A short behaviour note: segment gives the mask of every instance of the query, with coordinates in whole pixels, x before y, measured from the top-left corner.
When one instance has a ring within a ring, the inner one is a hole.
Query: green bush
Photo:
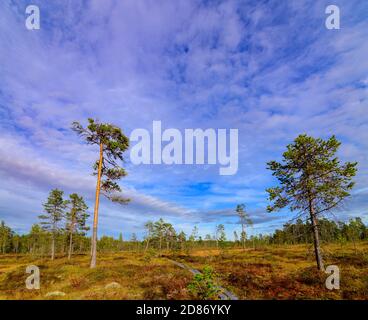
[[[218,295],[220,290],[214,282],[215,273],[211,267],[205,266],[201,274],[194,275],[192,282],[188,283],[188,288],[189,292],[199,299],[204,300],[215,299]]]

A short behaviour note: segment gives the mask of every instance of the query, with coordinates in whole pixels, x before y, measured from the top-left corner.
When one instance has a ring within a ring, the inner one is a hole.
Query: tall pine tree
[[[285,207],[289,207],[291,211],[298,211],[302,214],[307,213],[311,222],[314,244],[315,255],[317,266],[319,270],[324,270],[324,266],[320,246],[318,223],[318,217],[322,214],[331,210],[340,204],[349,194],[354,185],[352,178],[355,176],[357,163],[347,162],[342,164],[335,155],[341,143],[333,136],[327,140],[317,139],[304,134],[298,136],[293,143],[288,145],[286,150],[283,154],[282,162],[272,161],[268,163],[268,167],[279,182],[279,186],[267,189],[269,196],[269,200],[274,203],[268,206],[269,212],[281,209]]]
[[[80,233],[84,234],[84,232],[89,230],[89,226],[86,226],[86,221],[89,216],[87,212],[88,207],[85,202],[82,196],[74,193],[69,196],[67,203],[69,209],[65,215],[67,223],[66,224],[66,228],[69,236],[69,240],[68,259],[71,259],[73,248],[73,235]]]
[[[55,243],[57,234],[63,229],[58,225],[63,218],[64,212],[66,205],[66,203],[63,198],[63,191],[57,189],[53,189],[50,193],[46,203],[43,204],[44,210],[46,214],[38,216],[42,221],[40,223],[43,229],[51,233],[51,259],[54,260],[55,256]]]
[[[243,204],[238,204],[236,208],[236,212],[239,217],[239,222],[241,225],[242,230],[241,233],[240,238],[242,243],[243,249],[245,249],[246,235],[246,228],[245,230],[246,225],[251,226],[253,225],[253,223],[245,209],[245,205]]]
[[[94,212],[93,229],[91,248],[91,259],[90,268],[96,267],[97,246],[97,233],[100,192],[112,201],[124,204],[130,201],[116,194],[122,190],[116,182],[126,175],[126,171],[119,165],[117,161],[123,161],[123,153],[129,148],[129,139],[125,136],[120,128],[111,124],[98,122],[90,118],[88,120],[88,125],[85,129],[79,122],[72,122],[72,129],[87,141],[88,144],[99,146],[99,157],[94,166],[94,173],[97,177]]]

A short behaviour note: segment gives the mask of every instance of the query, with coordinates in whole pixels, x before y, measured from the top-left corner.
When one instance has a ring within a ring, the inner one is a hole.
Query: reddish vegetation
[[[206,266],[212,267],[216,275],[216,283],[229,290],[241,299],[368,299],[368,243],[360,243],[356,249],[348,244],[343,247],[336,245],[325,246],[325,257],[326,265],[336,264],[341,270],[340,290],[329,291],[324,285],[328,274],[316,271],[315,262],[308,246],[300,245],[275,247],[269,246],[263,248],[251,249],[209,250],[197,249],[185,254],[181,252],[166,252],[165,256],[132,252],[101,254],[97,269],[88,269],[89,255],[79,255],[68,261],[66,257],[51,261],[47,259],[33,258],[29,255],[0,255],[0,299],[193,299],[187,285],[193,280],[193,275],[188,271],[170,262],[167,258],[184,263],[188,266],[201,271]],[[41,271],[41,289],[37,291],[25,289],[25,267],[30,264],[38,265]],[[46,293],[60,291],[66,294],[62,297],[47,297]],[[110,288],[106,285],[117,282],[118,286]]]

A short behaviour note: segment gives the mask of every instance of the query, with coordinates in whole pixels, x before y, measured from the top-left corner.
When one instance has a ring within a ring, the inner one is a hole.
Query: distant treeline
[[[189,250],[195,248],[218,248],[242,247],[242,242],[238,237],[237,232],[234,232],[234,237],[230,240],[226,239],[224,225],[217,225],[213,236],[208,234],[203,237],[198,235],[199,229],[195,226],[190,236],[182,232],[177,232],[171,224],[160,219],[155,222],[147,222],[145,226],[146,234],[143,240],[138,240],[134,233],[129,240],[123,238],[121,233],[117,239],[113,237],[103,236],[98,240],[97,249],[101,252],[112,252],[132,250],[145,252],[149,250]],[[52,239],[52,234],[37,224],[33,225],[29,233],[20,235],[15,232],[2,221],[0,225],[0,253],[26,253],[38,255],[49,255]],[[288,223],[284,225],[282,230],[276,230],[272,235],[260,235],[247,237],[245,242],[247,247],[254,247],[273,244],[300,244],[313,242],[313,237],[310,231],[311,225],[309,221],[305,222],[299,219],[294,223]],[[350,242],[354,243],[363,240],[368,240],[368,227],[362,222],[361,218],[356,218],[346,222],[336,222],[325,219],[319,219],[319,229],[321,241],[328,243],[335,242],[341,243]],[[84,232],[74,232],[73,253],[88,253],[91,249],[91,238],[86,236]],[[55,237],[55,250],[58,255],[67,255],[70,243],[70,233],[66,230],[60,230]]]
[[[318,222],[320,238],[324,242],[351,242],[368,239],[368,229],[362,221],[360,217],[351,220],[347,223],[339,221],[337,222],[326,219],[320,219]],[[309,220],[305,223],[300,219],[293,223],[288,223],[284,225],[282,230],[276,230],[270,239],[270,243],[283,244],[291,244],[312,243],[313,239],[313,235],[310,231],[312,226]]]

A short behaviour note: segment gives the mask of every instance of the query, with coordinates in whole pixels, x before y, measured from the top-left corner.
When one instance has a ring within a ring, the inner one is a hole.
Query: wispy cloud
[[[266,161],[279,158],[286,145],[302,132],[325,138],[335,133],[343,143],[340,154],[343,160],[359,161],[356,192],[339,215],[344,218],[360,213],[367,220],[368,145],[367,78],[368,67],[367,20],[368,5],[361,1],[336,1],[341,10],[342,29],[328,31],[324,26],[326,1],[220,1],[216,2],[196,1],[103,1],[75,2],[34,0],[41,10],[41,31],[28,31],[24,26],[26,1],[6,1],[0,3],[0,170],[2,179],[0,217],[10,221],[13,227],[26,230],[35,219],[50,188],[57,187],[81,193],[93,204],[94,179],[90,174],[97,150],[85,145],[69,129],[72,120],[84,121],[88,117],[116,123],[128,134],[135,128],[150,128],[153,120],[161,120],[164,127],[189,128],[239,128],[239,170],[236,176],[220,177],[217,168],[207,166],[132,166],[127,155],[126,165],[129,175],[122,183],[125,193],[132,198],[132,203],[122,208],[103,202],[101,231],[115,234],[121,229],[129,231],[140,229],[145,220],[164,216],[188,230],[191,223],[203,223],[207,231],[218,221],[232,222],[232,209],[238,203],[245,202],[258,223],[266,230],[288,219],[287,214],[275,216],[262,214],[267,203],[264,189],[275,182],[265,168]]]

